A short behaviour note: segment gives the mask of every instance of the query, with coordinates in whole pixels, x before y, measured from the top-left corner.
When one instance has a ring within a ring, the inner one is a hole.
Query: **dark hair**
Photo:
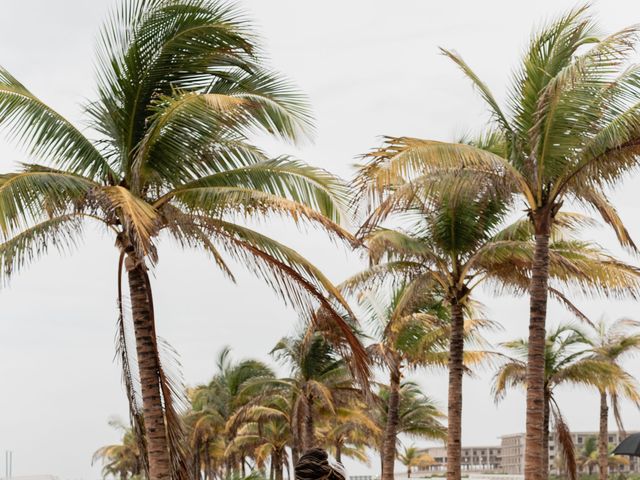
[[[328,454],[325,450],[319,448],[315,448],[305,452],[299,459],[295,466],[295,480],[347,480],[344,468],[340,463],[335,462],[330,462]]]

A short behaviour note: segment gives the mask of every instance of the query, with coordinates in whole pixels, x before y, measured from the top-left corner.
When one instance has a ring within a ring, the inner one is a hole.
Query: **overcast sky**
[[[354,1],[244,0],[241,5],[257,23],[272,66],[292,78],[310,98],[317,120],[318,134],[314,144],[297,150],[288,146],[268,145],[273,154],[290,153],[348,178],[356,156],[377,145],[381,135],[404,135],[449,140],[463,132],[478,130],[486,120],[481,104],[454,65],[438,54],[438,45],[459,51],[501,99],[506,83],[534,26],[576,4],[573,0],[501,1],[358,0]],[[0,450],[14,450],[14,475],[49,473],[68,479],[98,479],[100,466],[90,466],[91,455],[99,446],[117,441],[119,435],[106,424],[113,414],[126,419],[126,401],[114,357],[116,261],[113,239],[96,230],[72,253],[62,256],[54,253],[17,275],[9,288],[0,291]],[[156,294],[158,332],[179,351],[186,382],[191,385],[207,381],[213,371],[216,352],[230,344],[237,359],[248,356],[270,360],[267,354],[279,337],[292,331],[297,318],[268,288],[238,268],[238,285],[230,284],[203,255],[163,244],[152,282]],[[93,98],[94,82],[92,68],[94,39],[112,0],[3,0],[0,21],[0,63],[31,90],[78,125],[83,125],[81,102]],[[497,444],[497,436],[524,430],[524,395],[513,392],[496,408],[489,395],[490,371],[465,382],[464,444]],[[269,232],[316,262],[337,283],[364,265],[357,256],[332,245],[321,232],[300,233],[283,224],[269,224]],[[497,341],[526,334],[528,311],[526,298],[492,299],[482,293],[491,318],[503,324],[504,331],[491,336]],[[597,430],[597,397],[591,390],[564,390],[559,398],[573,430]],[[594,4],[604,30],[609,31],[640,21],[640,2],[611,0]],[[635,178],[612,194],[635,239],[640,239],[639,180]],[[640,316],[637,305],[631,302],[579,301],[592,317]],[[446,376],[418,372],[415,376],[428,393],[446,405]],[[0,171],[6,172],[28,158],[1,139],[0,144]],[[619,252],[611,235],[604,230],[594,233],[594,238],[612,251]],[[640,428],[639,413],[628,406],[625,416],[628,429]],[[548,317],[551,324],[571,318],[554,304]],[[350,474],[367,473],[368,467],[350,463]],[[629,364],[634,374],[640,373],[640,366]]]

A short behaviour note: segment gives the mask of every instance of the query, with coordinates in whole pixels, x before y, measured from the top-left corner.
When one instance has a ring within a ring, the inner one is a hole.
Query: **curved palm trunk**
[[[143,410],[143,417],[149,465],[149,480],[169,480],[171,476],[171,467],[169,450],[161,392],[159,356],[155,328],[151,295],[146,267],[141,262],[131,262],[133,266],[127,266],[137,357],[141,387]]]
[[[390,375],[389,394],[387,418],[383,440],[381,456],[381,461],[382,469],[381,480],[393,480],[396,454],[396,449],[397,433],[399,421],[399,396],[401,376],[400,368],[391,369]]]
[[[303,436],[303,442],[304,450],[306,451],[315,447],[315,423],[313,413],[313,398],[312,394],[308,394],[305,399],[304,423]]]
[[[335,457],[336,461],[341,462],[342,456],[342,443],[339,439],[336,443],[335,447],[336,449]]]
[[[549,220],[543,221],[536,219],[535,249],[530,287],[530,313],[527,372],[526,434],[525,447],[525,480],[544,480],[543,468],[545,463],[543,452],[545,396],[544,395],[544,368],[545,328],[548,290],[549,256]]]
[[[449,353],[448,414],[447,443],[447,480],[461,480],[461,469],[462,397],[464,338],[464,318],[463,307],[457,299],[452,302],[451,309],[451,327]]]
[[[608,412],[607,395],[606,391],[600,391],[600,407],[599,430],[599,475],[599,480],[607,480],[608,474],[608,427]]]

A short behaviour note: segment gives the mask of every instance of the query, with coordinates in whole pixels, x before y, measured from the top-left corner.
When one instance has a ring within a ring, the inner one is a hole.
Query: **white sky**
[[[347,177],[356,156],[377,145],[380,135],[407,135],[448,140],[462,132],[479,129],[485,120],[480,102],[455,67],[438,53],[437,45],[457,49],[502,99],[505,84],[534,25],[574,5],[574,0],[503,1],[353,0],[349,1],[245,0],[241,4],[258,24],[273,66],[291,77],[310,97],[318,122],[316,144],[297,150],[284,146],[269,145],[273,153],[291,153]],[[68,479],[95,479],[100,468],[89,463],[96,448],[118,440],[118,434],[106,425],[110,415],[126,418],[127,410],[118,366],[114,361],[116,253],[112,238],[93,231],[75,253],[63,256],[52,254],[15,277],[10,288],[0,291],[0,450],[14,450],[14,475],[49,473]],[[269,289],[237,268],[240,283],[232,286],[204,256],[165,243],[153,281],[157,305],[158,330],[180,353],[185,379],[191,385],[206,381],[213,372],[215,354],[225,345],[232,345],[236,357],[251,356],[269,360],[267,353],[279,337],[292,331],[296,318]],[[80,103],[93,95],[93,42],[111,0],[2,0],[0,19],[0,63],[40,97],[75,122],[82,123]],[[524,429],[524,402],[522,394],[513,393],[497,408],[489,397],[490,371],[465,382],[464,444],[498,443],[497,436]],[[334,246],[319,232],[300,233],[282,224],[269,225],[269,232],[311,258],[337,283],[362,266],[357,256]],[[491,318],[502,323],[504,331],[492,337],[497,340],[526,335],[528,310],[525,298],[490,299],[484,294]],[[574,430],[597,430],[597,397],[592,391],[566,390],[558,397]],[[594,4],[606,32],[640,20],[640,4],[634,1],[611,0]],[[613,193],[633,236],[639,240],[638,178]],[[579,303],[592,315],[639,317],[636,303],[592,301]],[[418,372],[414,377],[445,407],[446,376]],[[8,171],[27,157],[0,140],[0,171]],[[627,429],[640,428],[639,412],[626,408]],[[611,234],[599,230],[594,238],[617,253]],[[549,316],[550,324],[570,317],[555,305]],[[369,468],[349,463],[350,474],[366,473]],[[628,364],[633,373],[640,373],[638,365]]]

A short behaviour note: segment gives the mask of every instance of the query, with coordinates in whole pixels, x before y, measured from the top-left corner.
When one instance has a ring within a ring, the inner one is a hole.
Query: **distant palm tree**
[[[398,454],[398,459],[407,469],[407,478],[411,478],[412,468],[420,468],[435,463],[434,459],[426,453],[422,452],[416,447],[413,445],[409,447],[405,447],[403,451]]]
[[[598,439],[593,436],[587,438],[582,449],[579,453],[578,458],[578,464],[582,472],[591,476],[595,467],[601,468],[600,454],[598,444]],[[612,452],[614,446],[608,447],[606,459],[607,471],[609,467],[616,467],[630,464],[629,459],[623,456],[614,455]]]
[[[191,403],[191,411],[187,417],[189,427],[190,446],[194,455],[202,457],[193,462],[199,473],[200,465],[204,467],[205,479],[212,477],[216,468],[224,467],[224,475],[231,476],[238,473],[238,467],[244,468],[244,458],[238,457],[235,451],[228,451],[228,446],[236,436],[238,425],[232,420],[237,411],[250,402],[251,397],[245,394],[244,387],[252,381],[274,378],[273,370],[258,360],[244,360],[236,362],[231,359],[231,350],[227,347],[220,352],[217,362],[217,370],[209,384],[196,386],[190,393]],[[211,447],[215,447],[213,452],[224,453],[223,457],[211,458]]]
[[[336,397],[342,391],[353,395],[356,390],[354,386],[354,378],[344,360],[338,357],[337,353],[321,333],[313,331],[305,331],[295,337],[286,337],[280,340],[271,353],[280,361],[288,365],[290,369],[290,377],[277,379],[267,382],[275,386],[280,385],[288,387],[294,398],[294,409],[299,430],[300,450],[302,452],[316,446],[316,410],[321,406],[335,414],[336,402]]]
[[[102,29],[98,51],[98,100],[87,106],[89,126],[96,137],[94,141],[38,98],[6,70],[0,68],[0,127],[43,165],[27,164],[21,172],[0,176],[0,228],[7,238],[0,246],[0,268],[7,275],[53,246],[63,249],[74,247],[86,222],[97,222],[113,233],[119,255],[119,280],[127,270],[141,392],[141,407],[137,404],[124,329],[121,293],[120,352],[131,410],[139,436],[144,431],[151,480],[185,476],[182,424],[173,402],[181,387],[172,384],[160,360],[149,269],[157,263],[159,237],[165,234],[184,246],[205,251],[229,278],[234,278],[222,252],[246,266],[307,315],[320,305],[354,349],[356,370],[364,380],[367,374],[366,354],[342,317],[350,308],[328,279],[302,256],[278,242],[241,224],[246,220],[273,214],[318,225],[336,238],[351,239],[340,226],[347,198],[339,180],[325,171],[289,158],[270,159],[248,140],[259,132],[290,141],[302,139],[313,130],[306,101],[287,81],[263,68],[263,58],[249,22],[234,8],[219,0],[122,0]]]
[[[624,370],[621,363],[624,359],[640,352],[640,322],[627,319],[620,319],[610,324],[602,318],[594,326],[590,338],[594,358],[612,365],[621,370],[618,380],[614,382],[606,382],[598,388],[600,396],[600,414],[598,447],[599,455],[599,470],[600,480],[607,480],[610,455],[608,437],[608,422],[609,414],[608,397],[610,398],[615,419],[620,431],[625,432],[620,411],[619,398],[626,398],[640,408],[640,387],[632,374]]]
[[[443,49],[444,54],[458,65],[485,101],[491,115],[490,131],[478,141],[451,143],[403,137],[387,139],[386,147],[374,153],[374,160],[363,175],[371,179],[370,185],[401,184],[400,180],[410,176],[419,179],[424,191],[441,181],[441,172],[462,168],[481,182],[488,177],[494,178],[495,189],[507,194],[512,193],[524,201],[535,236],[536,245],[530,278],[530,326],[528,374],[525,473],[526,480],[543,479],[544,353],[550,254],[549,241],[559,212],[566,201],[583,205],[600,213],[605,222],[611,225],[622,245],[633,250],[637,249],[606,193],[607,188],[618,183],[640,161],[640,115],[636,99],[640,96],[639,67],[628,63],[633,57],[638,38],[638,27],[630,27],[608,36],[601,36],[587,6],[570,11],[533,34],[507,93],[507,109],[502,108],[488,87],[457,54]],[[411,189],[401,186],[396,198],[406,192],[402,201],[409,202]],[[449,480],[459,480],[458,471],[448,475]],[[386,212],[393,209],[392,202],[386,202]],[[367,197],[376,202],[376,194]]]
[[[329,408],[320,419],[320,424],[318,428],[319,444],[334,456],[337,461],[342,462],[344,456],[368,464],[370,460],[365,449],[376,446],[375,438],[381,434],[380,428],[376,423],[369,410],[369,406],[361,400],[362,395],[358,392],[349,399],[349,394],[341,395],[345,399],[340,399],[333,412]]]
[[[562,385],[580,385],[592,387],[615,384],[620,380],[622,373],[619,368],[592,356],[589,349],[590,343],[585,333],[573,324],[561,324],[547,334],[545,343],[544,422],[543,451],[547,460],[542,463],[547,472],[543,477],[547,479],[549,468],[549,444],[551,419],[555,424],[560,451],[564,454],[565,466],[571,478],[575,479],[577,474],[574,447],[570,432],[555,397],[555,390]],[[527,378],[528,341],[523,339],[503,343],[502,345],[513,357],[503,364],[495,375],[493,385],[493,390],[496,401],[501,400],[506,394],[508,389],[514,387],[528,387]]]
[[[92,464],[99,460],[103,463],[102,474],[104,478],[111,476],[118,478],[120,480],[126,480],[138,478],[143,474],[143,456],[140,450],[135,434],[131,428],[127,428],[120,422],[116,420],[111,420],[109,424],[123,433],[122,440],[120,444],[107,445],[97,450],[93,455]]]
[[[275,480],[283,480],[284,470],[289,468],[287,448],[291,443],[292,439],[291,424],[289,417],[291,413],[291,404],[285,401],[280,397],[271,401],[268,405],[250,408],[246,420],[239,429],[237,435],[229,445],[229,449],[248,447],[253,450],[257,468],[263,469],[268,460]]]

